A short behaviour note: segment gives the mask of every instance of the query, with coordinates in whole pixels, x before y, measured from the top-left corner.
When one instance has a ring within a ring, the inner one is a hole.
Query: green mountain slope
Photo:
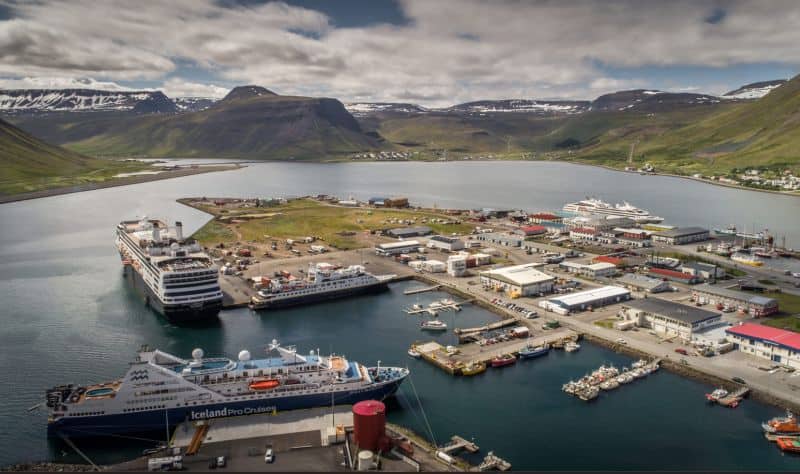
[[[639,140],[635,153],[636,162],[648,161],[663,169],[686,173],[727,171],[733,168],[751,166],[784,166],[797,169],[800,164],[800,76],[797,76],[760,99],[737,104],[681,126],[653,133],[644,132],[620,137],[606,137],[597,145],[581,151],[580,157],[591,160],[615,160],[620,163],[624,162],[632,143]]]
[[[48,144],[32,136],[7,122],[0,120],[0,194],[6,195],[55,187],[72,185],[77,183],[106,178],[112,174],[140,167],[134,164],[116,162],[88,157],[60,147]]]
[[[219,157],[265,159],[320,159],[340,157],[355,152],[379,148],[377,138],[364,133],[357,122],[337,99],[279,96],[263,88],[255,86],[244,86],[233,89],[226,98],[203,111],[169,115],[79,114],[63,114],[55,116],[19,118],[18,124],[23,128],[76,151],[95,156],[208,157]]]

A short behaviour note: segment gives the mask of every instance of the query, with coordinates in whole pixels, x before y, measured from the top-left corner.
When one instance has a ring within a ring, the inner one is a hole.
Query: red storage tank
[[[380,440],[385,434],[385,415],[386,411],[384,403],[374,400],[367,400],[356,403],[353,408],[354,440],[359,449],[366,450],[377,451]]]

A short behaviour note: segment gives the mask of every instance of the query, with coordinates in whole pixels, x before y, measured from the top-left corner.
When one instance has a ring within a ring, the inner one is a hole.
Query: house
[[[742,352],[780,364],[795,368],[800,370],[800,333],[771,327],[753,323],[745,323],[730,328],[725,331],[729,341],[733,342],[734,348]]]
[[[767,297],[707,284],[703,284],[693,288],[692,295],[692,299],[702,304],[722,305],[748,313],[756,317],[761,317],[776,313],[779,309],[777,300]]]
[[[569,235],[570,239],[574,241],[595,241],[597,237],[597,232],[593,229],[586,227],[579,227],[570,230]]]

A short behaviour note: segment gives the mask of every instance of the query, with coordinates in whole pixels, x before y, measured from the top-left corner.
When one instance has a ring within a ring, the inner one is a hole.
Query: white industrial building
[[[426,247],[434,249],[433,248],[449,252],[461,250],[465,248],[465,243],[461,239],[454,237],[438,235],[431,236]]]
[[[417,251],[420,246],[420,242],[415,240],[407,240],[409,241],[404,241],[380,244],[375,247],[376,255],[385,256],[397,255]]]
[[[591,278],[606,277],[615,275],[617,271],[616,265],[606,262],[600,262],[592,264],[586,264],[570,261],[564,261],[559,264],[559,267],[571,273],[584,276]]]
[[[606,286],[548,299],[539,302],[539,306],[548,311],[552,311],[562,315],[566,315],[576,311],[582,311],[587,309],[599,307],[623,301],[630,299],[630,290],[616,286]]]
[[[431,273],[441,273],[446,271],[447,266],[444,262],[437,260],[427,260],[422,262],[422,270]]]
[[[634,321],[636,326],[651,329],[665,337],[676,336],[687,342],[692,340],[693,334],[697,331],[701,331],[720,324],[721,320],[721,314],[695,307],[656,298],[641,299],[631,300],[623,304],[620,314],[625,320]]]
[[[455,277],[463,276],[466,272],[467,266],[467,256],[461,255],[453,255],[448,258],[446,263],[447,271],[448,275]]]
[[[514,294],[518,296],[527,296],[543,294],[552,292],[555,279],[554,277],[540,271],[536,268],[543,266],[540,264],[525,264],[501,268],[480,272],[480,282],[483,287],[498,290],[503,290],[510,294]]]
[[[671,286],[669,282],[664,280],[634,273],[626,273],[617,280],[617,284],[621,285],[632,290],[650,293],[657,293],[671,290]]]

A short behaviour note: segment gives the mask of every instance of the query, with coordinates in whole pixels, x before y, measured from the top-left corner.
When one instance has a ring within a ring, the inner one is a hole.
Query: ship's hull
[[[187,304],[163,304],[159,298],[144,281],[139,272],[130,266],[124,266],[124,272],[125,276],[129,283],[142,298],[147,305],[173,323],[187,323],[207,321],[217,318],[219,312],[222,308],[222,298]]]
[[[90,417],[62,418],[48,425],[48,436],[87,437],[124,433],[143,433],[163,431],[169,422],[169,428],[173,428],[180,423],[188,421],[265,413],[269,413],[326,406],[331,406],[331,393],[326,393],[291,396],[275,399],[252,400],[211,404],[132,413],[123,413]],[[403,378],[374,387],[334,394],[334,402],[338,405],[349,405],[364,400],[382,400],[395,394]]]
[[[549,349],[537,349],[529,352],[525,352],[521,351],[519,353],[519,359],[530,359],[540,357],[549,354]]]
[[[257,310],[268,309],[275,309],[310,304],[318,303],[330,300],[363,294],[379,292],[388,289],[388,281],[377,281],[372,284],[336,290],[285,298],[276,298],[251,302],[250,307]]]

